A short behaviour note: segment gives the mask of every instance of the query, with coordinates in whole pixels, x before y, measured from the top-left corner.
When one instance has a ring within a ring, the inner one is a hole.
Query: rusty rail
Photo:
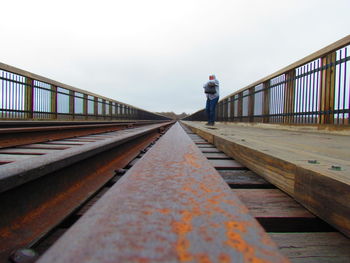
[[[46,253],[39,259],[38,263],[51,262],[195,262],[289,262],[278,251],[275,245],[255,220],[248,213],[247,209],[232,192],[220,176],[200,152],[178,124],[172,127],[144,157],[136,163],[122,179],[115,185]]]
[[[50,153],[7,164],[0,165],[0,210],[2,215],[0,219],[0,262],[6,262],[10,252],[14,249],[29,246],[43,236],[92,195],[115,175],[115,171],[125,166],[153,141],[159,137],[164,128],[172,124],[168,122],[119,131],[95,135],[96,141],[92,142],[85,139],[85,145],[77,145],[68,149],[56,150]]]

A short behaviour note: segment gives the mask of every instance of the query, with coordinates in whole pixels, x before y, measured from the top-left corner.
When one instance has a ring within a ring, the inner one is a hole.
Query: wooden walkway
[[[314,128],[291,128],[286,126],[237,124],[217,123],[214,127],[206,126],[204,122],[183,122],[195,132],[213,144],[219,149],[261,176],[291,196],[310,211],[332,225],[350,238],[350,134],[347,130],[342,132],[320,131]]]

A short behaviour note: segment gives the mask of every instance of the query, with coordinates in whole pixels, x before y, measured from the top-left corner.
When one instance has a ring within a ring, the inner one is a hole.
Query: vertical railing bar
[[[305,105],[306,107],[305,98],[305,79],[306,65],[305,65],[303,66],[302,67],[302,80],[303,80],[301,85],[302,89],[301,96],[301,114],[302,112],[301,119],[301,123],[305,123]]]
[[[321,92],[320,79],[322,75],[320,68],[321,66],[321,59],[318,59],[317,62],[317,68],[316,85],[315,103],[316,103],[315,107],[316,113],[316,118],[315,123],[317,124],[321,118],[319,111],[320,109],[320,105],[319,105],[321,100],[320,95],[321,97]]]
[[[285,93],[284,88],[285,90],[285,76],[283,73],[281,76],[282,83],[281,81],[280,90],[281,94],[280,103],[280,122],[283,123],[284,121],[284,107]]]
[[[19,96],[18,91],[18,76],[16,73],[15,80],[15,91],[14,89],[15,95],[14,100],[15,106],[15,110],[14,115],[16,116],[14,116],[16,120],[18,117],[18,94]]]
[[[341,107],[340,108],[340,103],[341,87],[341,79],[342,67],[342,63],[339,63],[338,68],[339,68],[339,74],[338,72],[338,70],[336,70],[337,75],[338,73],[339,75],[338,80],[338,85],[337,90],[338,88],[337,97],[338,97],[337,100],[337,123],[339,126],[340,122],[340,115],[339,111]],[[342,57],[342,50],[339,50],[339,61],[341,61]]]
[[[12,107],[13,101],[12,103],[13,97],[12,91],[13,87],[13,83],[14,85],[12,78],[13,76],[11,72],[9,78],[10,79],[9,84],[9,107],[10,113],[9,111],[10,117],[11,118],[13,118],[13,105]]]
[[[298,114],[300,110],[299,109],[299,97],[300,91],[299,93],[300,85],[300,68],[297,68],[297,74],[296,78],[297,76],[296,83],[296,99],[295,97],[296,112],[295,110],[296,115],[295,117],[296,123],[299,123],[299,116]]]
[[[310,75],[312,71],[312,65],[309,63],[307,66],[307,89],[306,87],[307,93],[307,98],[306,103],[307,101],[306,110],[309,113],[306,116],[307,123],[309,124],[310,122],[310,106],[311,101],[310,100],[311,96],[310,91],[311,93],[311,79]]]
[[[1,71],[2,78],[1,82],[2,81],[1,89],[2,91],[1,106],[1,118],[4,118],[4,97],[5,97],[4,93],[5,95],[4,90],[4,71]]]
[[[347,63],[349,63],[345,61],[344,64],[344,80],[343,91],[344,89],[343,94],[343,106],[344,110],[347,108],[346,107],[345,103],[346,93],[346,85],[347,69]],[[347,46],[344,50],[344,57],[346,60],[347,56]],[[343,124],[345,124],[345,110],[344,112],[343,110]],[[349,97],[350,99],[350,95],[349,93]],[[349,113],[348,114],[349,116]]]
[[[315,124],[315,113],[317,110],[317,101],[316,103],[317,97],[317,91],[318,87],[316,83],[317,75],[317,70],[316,61],[317,60],[313,61],[313,66],[312,83],[312,111],[311,109],[312,115],[312,123]]]

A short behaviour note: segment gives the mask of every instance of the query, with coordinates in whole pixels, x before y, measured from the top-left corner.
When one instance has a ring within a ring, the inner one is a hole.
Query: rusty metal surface
[[[44,175],[62,168],[112,148],[149,132],[152,130],[156,130],[165,125],[166,124],[154,124],[136,128],[129,130],[116,132],[116,135],[111,138],[107,138],[102,141],[87,143],[78,147],[74,147],[61,151],[55,152],[38,157],[30,158],[16,162],[0,166],[0,193],[27,182],[38,178]],[[55,145],[55,142],[50,143]]]
[[[159,137],[159,124],[126,131],[119,131],[123,136],[113,135],[121,141],[118,143],[110,138],[105,139],[105,146],[98,144],[101,148],[96,152],[84,155],[84,151],[92,148],[82,148],[74,153],[80,156],[74,156],[72,149],[64,150],[58,155],[54,155],[45,159],[42,155],[37,163],[29,168],[30,161],[20,165],[12,164],[4,165],[0,168],[12,167],[13,172],[17,170],[18,174],[13,179],[11,187],[3,179],[11,169],[2,169],[0,182],[2,191],[0,195],[0,209],[1,213],[0,222],[0,262],[6,262],[10,252],[17,248],[25,247],[37,240],[58,224],[96,191],[115,175],[115,170],[124,167],[152,142]],[[44,172],[40,178],[19,183],[22,177],[26,177],[25,171],[26,166],[28,174]],[[53,156],[59,161],[63,162],[61,169],[49,162],[54,160]],[[64,157],[67,153],[66,160],[57,158],[59,156]],[[96,144],[88,147],[97,146]]]
[[[40,127],[34,127],[0,128],[0,148],[11,147],[15,146],[48,141],[86,135],[102,133],[119,130],[151,124],[150,122],[120,122],[122,123],[98,124],[84,124],[52,126]],[[155,123],[159,123],[159,121],[155,121]]]
[[[77,262],[248,262],[288,262],[288,260],[279,254],[278,249],[240,201],[233,193],[217,172],[204,157],[178,124],[175,124],[141,160],[132,167],[116,185],[104,196],[46,253],[39,259],[38,263]]]

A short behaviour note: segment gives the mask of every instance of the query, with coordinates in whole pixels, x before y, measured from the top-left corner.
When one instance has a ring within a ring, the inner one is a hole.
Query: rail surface
[[[20,119],[41,120],[168,120],[168,118],[127,104],[61,83],[29,72],[1,63],[0,64],[0,119],[9,119],[16,120]]]
[[[193,262],[289,262],[278,251],[276,246],[248,212],[247,208],[243,205],[178,124],[176,124],[126,173],[120,181],[116,184],[74,225],[37,262]]]
[[[350,56],[349,52],[350,36],[346,37],[262,79],[257,81],[246,87],[225,97],[219,101],[216,114],[217,121],[252,122],[276,123],[291,124],[315,124],[348,125],[350,121]],[[203,109],[185,118],[185,120],[196,121],[203,121],[207,120],[205,110]]]
[[[12,162],[0,164],[0,210],[3,216],[0,217],[0,262],[7,258],[12,250],[23,247],[27,247],[47,233],[84,202],[108,181],[115,176],[117,170],[124,167],[152,142],[157,139],[164,130],[173,123],[168,123],[153,124],[105,133],[93,134],[20,146],[21,147],[9,147],[0,150],[0,158],[7,156]]]

